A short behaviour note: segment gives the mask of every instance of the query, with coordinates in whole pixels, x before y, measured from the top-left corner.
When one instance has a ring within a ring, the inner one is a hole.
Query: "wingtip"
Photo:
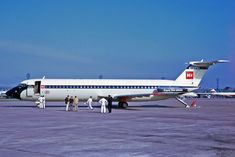
[[[231,61],[228,60],[217,60],[218,63],[227,63]]]

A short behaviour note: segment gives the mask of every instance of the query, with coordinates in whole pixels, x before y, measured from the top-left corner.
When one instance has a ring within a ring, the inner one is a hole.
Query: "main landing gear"
[[[118,108],[127,108],[128,107],[128,103],[126,102],[119,102],[118,104]]]

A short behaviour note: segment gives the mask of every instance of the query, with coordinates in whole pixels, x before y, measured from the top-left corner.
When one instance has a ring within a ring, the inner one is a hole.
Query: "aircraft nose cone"
[[[15,87],[11,89],[6,92],[7,97],[20,99],[20,93],[18,89],[18,88]]]
[[[7,97],[9,97],[13,94],[12,93],[11,89],[6,92]]]

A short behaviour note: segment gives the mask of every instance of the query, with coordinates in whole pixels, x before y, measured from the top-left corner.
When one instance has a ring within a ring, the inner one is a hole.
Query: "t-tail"
[[[197,87],[199,86],[202,79],[205,74],[210,66],[214,65],[218,63],[226,63],[230,61],[226,60],[218,60],[209,62],[205,62],[202,60],[200,61],[192,61],[186,64],[190,64],[189,65],[183,72],[176,80],[177,84],[181,84],[187,86]]]

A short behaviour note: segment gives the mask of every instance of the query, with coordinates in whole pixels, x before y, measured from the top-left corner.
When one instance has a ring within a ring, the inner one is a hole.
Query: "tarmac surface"
[[[114,108],[112,114],[100,114],[100,108],[97,103],[94,110],[87,110],[85,105],[79,106],[78,112],[65,112],[65,105],[61,102],[47,102],[46,109],[36,109],[33,102],[17,101],[0,101],[0,157],[10,157],[14,156],[29,157],[76,157],[80,156],[85,157],[111,157],[130,157],[134,156],[139,157],[235,157],[235,99],[197,99],[197,107],[188,109],[174,99],[170,99],[163,101],[153,102],[129,103],[130,107],[126,110]]]

